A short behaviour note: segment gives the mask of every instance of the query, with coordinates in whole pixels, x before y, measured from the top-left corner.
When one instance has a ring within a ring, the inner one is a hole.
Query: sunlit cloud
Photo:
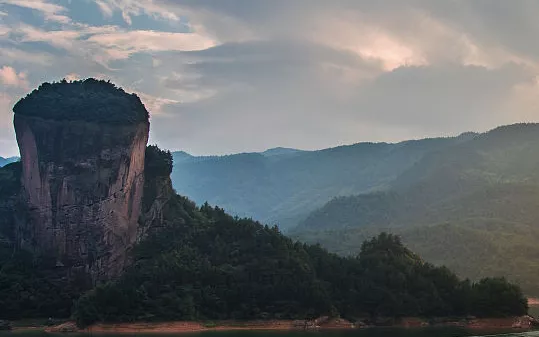
[[[22,72],[18,72],[13,68],[9,66],[3,66],[0,70],[0,80],[4,85],[19,88],[23,88],[27,89],[29,85],[28,82],[26,73]]]
[[[502,123],[539,120],[539,86],[536,79],[539,74],[539,44],[535,43],[539,25],[532,13],[539,13],[539,2],[474,1],[388,0],[373,1],[321,0],[268,1],[156,0],[3,0],[0,5],[0,57],[3,111],[17,98],[44,81],[93,77],[110,80],[129,91],[138,93],[152,115],[153,140],[166,148],[191,150],[208,154],[258,150],[279,145],[304,148],[317,148],[361,141],[397,141],[404,138],[456,134],[468,130],[484,130]]]
[[[110,55],[114,58],[126,58],[135,53],[146,52],[173,51],[193,51],[206,49],[216,45],[216,42],[209,38],[195,33],[177,33],[150,31],[123,31],[121,32],[98,34],[92,35],[87,41],[98,45],[105,49],[109,50]]]
[[[70,73],[65,76],[65,79],[68,81],[73,81],[80,80],[81,78],[81,76],[75,73]]]
[[[140,98],[152,116],[157,116],[163,114],[162,108],[167,105],[176,104],[180,102],[173,99],[169,99],[161,97],[158,97],[143,93],[139,93]]]

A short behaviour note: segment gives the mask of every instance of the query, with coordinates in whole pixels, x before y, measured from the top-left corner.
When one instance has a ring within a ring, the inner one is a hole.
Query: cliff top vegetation
[[[90,79],[75,81],[69,81],[63,80],[59,82],[44,83],[16,103],[13,109],[15,114],[54,120],[74,120],[121,125],[128,125],[148,121],[149,114],[139,97],[135,94],[129,94],[109,81]]]

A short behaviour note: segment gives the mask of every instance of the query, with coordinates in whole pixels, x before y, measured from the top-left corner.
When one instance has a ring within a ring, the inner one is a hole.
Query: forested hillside
[[[297,237],[313,242],[320,242],[331,250],[343,253],[355,253],[365,233],[372,235],[384,230],[402,234],[404,241],[429,261],[450,266],[460,275],[475,278],[487,275],[503,275],[521,283],[529,294],[539,294],[539,279],[537,259],[539,255],[539,247],[535,244],[539,228],[539,125],[521,124],[499,128],[470,140],[441,151],[430,153],[391,183],[391,188],[384,192],[337,198],[311,214],[295,231]]]
[[[474,134],[466,134],[456,138],[444,138],[409,141],[397,144],[375,143],[363,143],[317,151],[303,151],[279,148],[260,153],[248,153],[226,156],[195,157],[183,152],[174,153],[175,164],[172,175],[174,187],[181,195],[185,195],[199,203],[208,202],[219,205],[231,213],[241,216],[251,217],[264,223],[275,224],[285,230],[295,225],[311,212],[337,196],[344,196],[386,189],[395,178],[411,167],[427,154],[470,139]]]
[[[206,204],[199,208],[185,198],[177,196],[173,203],[175,218],[171,218],[167,225],[138,246],[134,253],[135,263],[120,280],[100,286],[83,296],[76,304],[75,317],[82,326],[98,321],[111,322],[141,320],[269,319],[315,318],[322,315],[341,316],[351,319],[361,318],[418,316],[431,317],[471,315],[493,317],[524,314],[527,310],[527,302],[520,289],[501,278],[487,278],[475,283],[460,280],[447,268],[434,266],[425,262],[401,244],[399,237],[382,234],[363,243],[358,256],[345,258],[329,253],[323,248],[295,242],[279,233],[276,227],[271,228],[249,220],[230,217],[222,209],[210,207]]]
[[[448,268],[432,266],[406,248],[396,236],[383,234],[365,241],[356,257],[343,257],[329,253],[320,246],[300,243],[281,234],[277,227],[268,227],[254,221],[230,216],[222,209],[204,204],[200,208],[183,196],[175,195],[167,202],[160,227],[144,229],[149,233],[131,252],[132,264],[119,279],[100,285],[79,297],[89,285],[57,276],[54,260],[16,249],[9,227],[4,223],[0,246],[0,307],[0,319],[16,319],[34,317],[66,317],[71,313],[82,327],[95,322],[230,319],[311,318],[323,315],[340,316],[352,319],[371,319],[382,317],[420,316],[424,317],[473,315],[491,317],[524,315],[527,311],[527,302],[520,289],[501,278],[487,278],[475,283],[459,280]],[[156,197],[146,192],[158,178],[169,174],[172,163],[170,154],[151,145],[147,150],[146,163],[144,210],[148,209]],[[2,211],[11,212],[10,201],[19,191],[20,163],[14,163],[0,170]]]
[[[399,237],[384,233],[364,241],[357,257],[343,257],[329,253],[321,246],[304,244],[282,235],[276,226],[271,227],[252,220],[229,216],[223,209],[203,204],[200,208],[183,196],[176,195],[167,203],[163,225],[151,231],[148,237],[136,246],[132,253],[133,263],[120,279],[97,287],[80,298],[75,307],[74,315],[80,325],[84,326],[98,321],[169,320],[312,318],[324,315],[341,316],[353,319],[361,318],[417,316],[427,317],[472,315],[493,317],[524,314],[527,310],[527,302],[519,288],[500,278],[488,278],[476,283],[460,280],[447,268],[434,266],[425,262],[402,244]],[[170,157],[164,152],[150,146],[147,168],[170,168]],[[166,174],[170,169],[147,170],[146,181],[152,181],[152,176]]]

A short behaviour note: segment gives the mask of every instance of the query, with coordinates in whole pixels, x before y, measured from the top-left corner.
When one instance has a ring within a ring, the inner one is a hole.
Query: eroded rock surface
[[[148,121],[126,125],[114,125],[83,121],[63,121],[15,114],[14,123],[21,156],[22,172],[22,199],[27,208],[28,219],[18,227],[17,240],[20,246],[54,258],[58,268],[66,268],[70,273],[81,272],[91,276],[92,282],[113,278],[121,272],[126,262],[126,254],[137,238],[138,224],[143,194],[145,149],[148,139],[149,125]]]

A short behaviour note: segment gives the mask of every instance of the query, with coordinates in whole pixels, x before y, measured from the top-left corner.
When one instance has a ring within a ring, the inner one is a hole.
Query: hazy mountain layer
[[[283,230],[294,226],[311,212],[337,196],[345,196],[386,189],[393,180],[407,170],[411,168],[428,153],[441,150],[469,139],[470,134],[455,138],[444,138],[409,141],[396,144],[378,143],[363,143],[316,151],[304,151],[280,148],[268,150],[262,153],[248,153],[225,156],[195,157],[183,152],[174,153],[173,185],[178,192],[200,203],[205,201],[223,206],[226,210],[241,216],[252,217],[265,223],[278,224]]]
[[[7,157],[9,158],[0,157],[0,167],[2,167],[8,164],[19,160],[21,158],[17,157]]]
[[[381,193],[373,193],[335,199],[309,215],[295,231],[297,236],[307,240],[320,242],[330,249],[344,253],[356,253],[364,233],[374,234],[384,229],[401,234],[405,242],[429,261],[450,266],[463,276],[475,278],[485,275],[504,275],[522,284],[528,292],[539,295],[539,280],[536,261],[539,256],[539,247],[535,244],[539,228],[539,126],[534,124],[522,124],[499,128],[443,150],[430,153],[392,182],[390,189]]]
[[[539,215],[537,205],[539,201],[539,125],[515,125],[497,129],[441,151],[432,152],[393,181],[387,191],[337,198],[311,214],[300,226],[307,229],[322,228],[342,228],[374,225],[381,226],[399,226],[429,224],[478,218],[489,218],[531,225],[535,224]]]

